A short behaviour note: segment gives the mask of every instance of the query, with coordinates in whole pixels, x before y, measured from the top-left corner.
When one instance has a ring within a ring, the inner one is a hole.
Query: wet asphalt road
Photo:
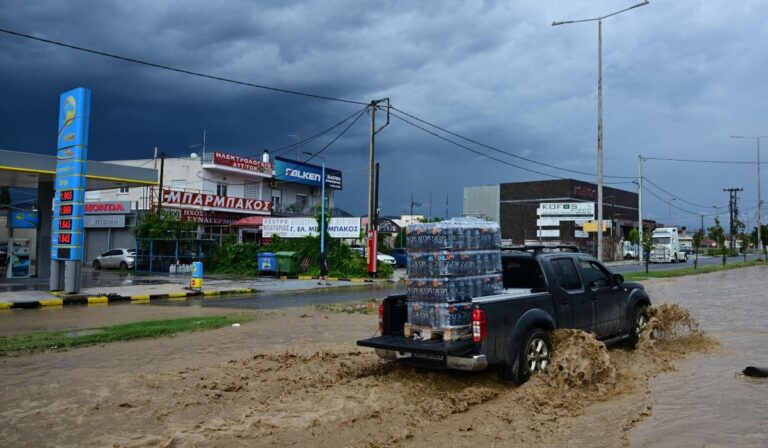
[[[272,293],[267,292],[244,296],[229,296],[225,298],[207,299],[189,299],[185,301],[152,301],[152,305],[167,306],[193,306],[239,308],[260,309],[273,309],[308,306],[321,304],[336,303],[374,299],[382,299],[390,295],[405,293],[405,286],[401,284],[371,284],[367,285],[343,287],[324,288],[319,284],[317,289],[310,290]]]
[[[648,266],[650,271],[658,271],[670,269],[675,269],[689,267],[693,267],[693,256],[686,263],[652,263]],[[644,270],[644,264],[635,263],[614,266],[610,266],[611,271],[618,273],[639,272]],[[698,262],[698,266],[702,266],[722,263],[722,257],[704,257],[700,256]],[[738,257],[730,257],[727,259],[727,263],[743,262],[744,258],[740,256]],[[746,260],[749,261],[757,260],[757,255],[747,255]]]

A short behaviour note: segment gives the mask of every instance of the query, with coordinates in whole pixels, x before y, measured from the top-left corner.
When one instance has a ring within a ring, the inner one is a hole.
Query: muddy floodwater
[[[584,332],[564,330],[553,333],[554,357],[548,371],[519,387],[498,381],[496,373],[427,372],[382,362],[370,350],[354,346],[355,339],[371,336],[377,329],[376,315],[324,313],[311,308],[276,311],[250,311],[258,318],[237,328],[229,328],[165,338],[82,348],[65,352],[41,353],[0,359],[0,437],[3,446],[74,446],[155,447],[218,446],[417,447],[528,446],[537,447],[694,446],[763,447],[768,445],[768,382],[735,375],[746,365],[768,365],[768,334],[764,329],[768,289],[763,286],[768,269],[760,267],[707,275],[646,283],[656,306],[652,323],[657,339],[644,339],[637,350],[605,346]],[[30,315],[2,314],[0,319],[26,318]],[[55,326],[55,315],[46,314],[46,326]],[[11,324],[3,322],[9,334]]]
[[[711,355],[691,357],[678,364],[677,372],[656,377],[650,384],[653,395],[653,413],[630,432],[631,447],[695,446],[700,447],[768,447],[768,379],[745,378],[735,373],[748,365],[768,367],[768,271],[764,266],[652,283],[649,287],[651,297],[659,301],[673,301],[691,310],[703,330],[721,342],[721,348]]]

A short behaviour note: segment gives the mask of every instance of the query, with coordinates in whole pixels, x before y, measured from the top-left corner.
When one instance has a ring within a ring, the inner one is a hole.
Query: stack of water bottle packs
[[[406,231],[406,243],[408,250],[407,277],[407,298],[408,322],[411,326],[424,328],[445,329],[467,326],[471,323],[472,298],[498,294],[503,290],[500,247],[501,243],[500,230],[498,224],[474,218],[456,218],[437,223],[409,224]]]

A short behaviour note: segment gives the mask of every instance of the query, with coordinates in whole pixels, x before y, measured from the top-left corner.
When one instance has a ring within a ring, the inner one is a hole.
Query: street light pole
[[[762,204],[761,195],[760,154],[760,140],[764,138],[768,138],[768,136],[731,136],[731,138],[748,139],[755,139],[757,143],[757,199],[758,203],[757,230],[757,238],[758,260],[764,260],[764,248],[762,240]]]
[[[603,230],[602,226],[603,216],[603,134],[602,111],[602,20],[650,3],[646,0],[628,8],[603,16],[595,18],[570,21],[556,21],[552,23],[552,26],[585,22],[598,21],[598,108],[597,165],[597,190],[598,202],[597,206],[598,210],[597,225],[597,256],[598,260],[603,260]]]
[[[322,161],[321,182],[321,216],[320,239],[320,270],[321,276],[325,276],[328,274],[327,267],[324,238],[326,230],[325,219],[325,195],[326,173],[326,162],[324,157],[319,157]],[[314,153],[308,152],[303,152],[308,155],[318,157]]]

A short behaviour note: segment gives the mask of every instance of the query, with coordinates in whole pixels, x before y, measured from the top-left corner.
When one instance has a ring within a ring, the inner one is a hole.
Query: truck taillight
[[[379,307],[379,331],[382,336],[384,335],[384,304],[382,303]]]
[[[472,314],[472,326],[473,342],[482,342],[486,338],[488,334],[487,325],[487,317],[485,311],[478,309],[473,309]]]

